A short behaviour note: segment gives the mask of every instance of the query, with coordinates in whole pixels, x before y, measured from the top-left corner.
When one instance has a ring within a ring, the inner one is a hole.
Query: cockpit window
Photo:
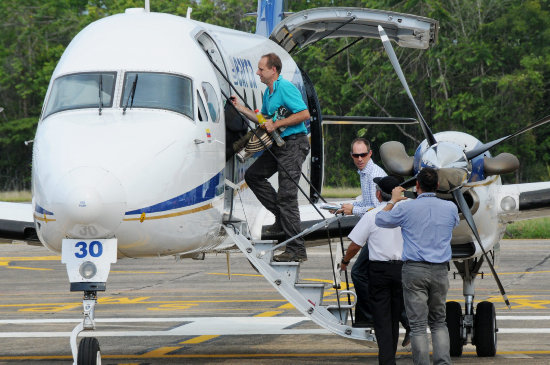
[[[80,73],[61,76],[54,81],[52,88],[44,114],[45,117],[53,113],[66,110],[88,108],[107,108],[112,107],[116,73],[112,72],[105,72],[101,73]]]
[[[124,79],[123,94],[120,105],[121,108],[129,108],[133,107],[163,109],[169,110],[181,113],[186,115],[193,119],[193,105],[192,82],[189,78],[177,75],[163,73],[141,72],[127,72]]]

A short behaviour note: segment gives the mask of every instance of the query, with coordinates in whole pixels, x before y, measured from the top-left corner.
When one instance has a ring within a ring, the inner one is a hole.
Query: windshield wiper
[[[100,74],[99,77],[99,115],[103,114],[102,113],[102,109],[103,105],[102,96],[103,87],[102,82],[102,74]]]
[[[124,115],[128,106],[128,103],[131,97],[131,101],[130,108],[132,108],[134,100],[135,92],[138,79],[138,74],[136,74],[136,75],[133,82],[131,90],[126,101],[126,103],[123,109],[123,115]]]

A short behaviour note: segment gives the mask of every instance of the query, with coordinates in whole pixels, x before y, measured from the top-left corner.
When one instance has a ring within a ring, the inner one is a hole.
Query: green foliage
[[[0,160],[0,191],[11,191],[27,189],[30,187],[30,175],[32,155],[32,144],[25,145],[25,141],[32,140],[35,132],[37,122],[37,118],[25,118],[23,119],[0,122],[0,156],[3,156]]]

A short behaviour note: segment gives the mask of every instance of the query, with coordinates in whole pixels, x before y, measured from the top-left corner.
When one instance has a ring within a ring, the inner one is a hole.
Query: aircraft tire
[[[493,357],[496,355],[497,337],[496,314],[494,304],[490,302],[485,301],[478,303],[476,309],[476,313],[474,319],[474,343],[476,347],[476,352],[479,357]]]
[[[449,334],[450,346],[450,355],[453,357],[459,357],[462,355],[464,342],[461,336],[461,320],[462,312],[461,305],[457,302],[451,301],[446,303],[446,321]]]
[[[101,354],[98,339],[91,337],[86,337],[81,340],[79,344],[77,364],[80,365],[101,365]]]

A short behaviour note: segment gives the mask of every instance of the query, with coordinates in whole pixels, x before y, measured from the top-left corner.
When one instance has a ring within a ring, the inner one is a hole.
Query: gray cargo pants
[[[298,183],[300,179],[302,166],[310,149],[309,141],[306,135],[285,137],[285,146],[279,147],[274,143],[271,148],[272,154],[266,151],[249,167],[245,174],[245,180],[247,184],[264,207],[274,214],[277,220],[281,225],[287,239],[301,232],[300,221],[300,215],[298,205],[298,187],[292,180]],[[303,239],[299,238],[288,243],[285,251],[301,257],[307,257]],[[278,175],[278,191],[267,181],[276,171]]]

